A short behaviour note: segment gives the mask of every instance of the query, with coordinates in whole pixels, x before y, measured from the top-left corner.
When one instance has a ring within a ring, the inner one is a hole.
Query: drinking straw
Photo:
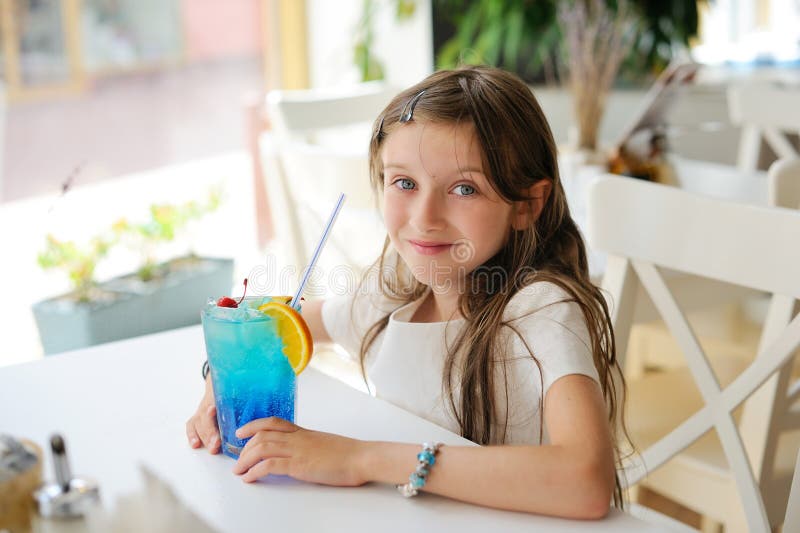
[[[323,248],[328,238],[335,220],[339,213],[346,197],[344,193],[341,193],[335,206],[325,226],[324,230],[316,247],[299,286],[294,296],[289,304],[292,308],[298,309],[298,305],[303,293],[311,272],[315,266]]]

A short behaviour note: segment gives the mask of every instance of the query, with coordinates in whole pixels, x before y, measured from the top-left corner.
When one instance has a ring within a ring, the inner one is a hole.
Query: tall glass
[[[283,352],[283,344],[274,320],[256,310],[261,304],[270,301],[271,297],[252,297],[246,299],[236,308],[219,308],[212,301],[203,309],[201,317],[217,410],[217,418],[222,440],[221,452],[236,459],[248,439],[239,439],[234,435],[237,429],[252,420],[275,416],[294,422],[296,391],[296,375]]]

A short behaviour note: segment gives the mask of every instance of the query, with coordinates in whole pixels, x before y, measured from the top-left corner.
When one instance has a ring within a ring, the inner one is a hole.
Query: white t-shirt
[[[342,346],[356,361],[363,337],[370,326],[391,312],[389,323],[373,344],[366,358],[366,370],[375,395],[453,432],[460,433],[459,426],[442,387],[444,364],[448,346],[455,340],[464,324],[464,319],[433,323],[417,323],[409,321],[426,296],[402,307],[385,297],[371,294],[357,297],[353,308],[354,295],[340,296],[326,300],[322,307],[323,323],[332,340]],[[499,345],[504,346],[505,370],[508,381],[508,401],[506,405],[502,365],[498,365],[495,376],[496,400],[500,414],[500,429],[508,406],[508,421],[505,444],[540,444],[540,401],[554,382],[565,375],[582,374],[599,381],[593,361],[588,330],[581,310],[563,289],[549,282],[538,282],[527,286],[514,295],[504,311],[504,320],[510,320],[525,342],[508,328],[503,328]],[[454,382],[457,406],[459,404],[457,376]],[[540,364],[542,372],[531,357],[526,343]],[[544,442],[549,442],[544,431]]]

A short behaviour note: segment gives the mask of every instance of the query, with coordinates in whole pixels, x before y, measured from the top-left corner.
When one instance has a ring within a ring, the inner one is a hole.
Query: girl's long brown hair
[[[394,128],[402,127],[401,114],[417,96],[412,121],[450,124],[472,123],[482,150],[484,172],[499,195],[508,202],[527,201],[526,191],[541,179],[552,182],[551,192],[538,219],[531,226],[519,231],[511,229],[507,244],[485,264],[469,275],[469,290],[461,291],[458,308],[465,321],[463,329],[448,351],[443,368],[443,389],[464,437],[480,444],[505,442],[508,420],[499,420],[502,398],[496,398],[496,367],[505,376],[505,357],[497,343],[504,328],[524,340],[510,319],[504,319],[504,310],[511,299],[520,289],[534,282],[549,281],[562,288],[581,309],[589,331],[592,353],[606,405],[618,463],[620,459],[617,437],[618,428],[625,432],[621,419],[624,384],[617,360],[615,341],[607,304],[601,292],[590,280],[585,246],[576,224],[572,219],[558,172],[556,146],[545,116],[529,88],[515,75],[490,67],[465,67],[436,72],[418,84],[398,94],[376,119],[369,149],[371,183],[376,192],[383,189],[383,171],[380,151],[384,139]],[[418,299],[427,289],[425,285],[404,274],[402,259],[390,251],[388,237],[383,252],[376,263],[380,290],[400,306]],[[388,324],[388,314],[369,328],[360,348],[361,369],[366,379],[365,358],[370,348]],[[621,485],[617,476],[613,503],[622,507]],[[531,358],[539,365],[534,355],[535,347],[528,346]],[[543,416],[541,397],[538,412]],[[505,398],[509,395],[506,378]],[[481,275],[499,272],[503,275]]]

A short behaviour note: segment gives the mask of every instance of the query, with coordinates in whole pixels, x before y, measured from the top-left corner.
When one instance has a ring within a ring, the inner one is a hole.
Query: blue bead
[[[418,454],[417,458],[421,461],[427,463],[428,465],[432,465],[435,464],[435,458],[433,452],[423,451]]]
[[[413,487],[418,488],[422,488],[425,484],[425,479],[416,475],[417,474],[412,474],[409,479]]]

